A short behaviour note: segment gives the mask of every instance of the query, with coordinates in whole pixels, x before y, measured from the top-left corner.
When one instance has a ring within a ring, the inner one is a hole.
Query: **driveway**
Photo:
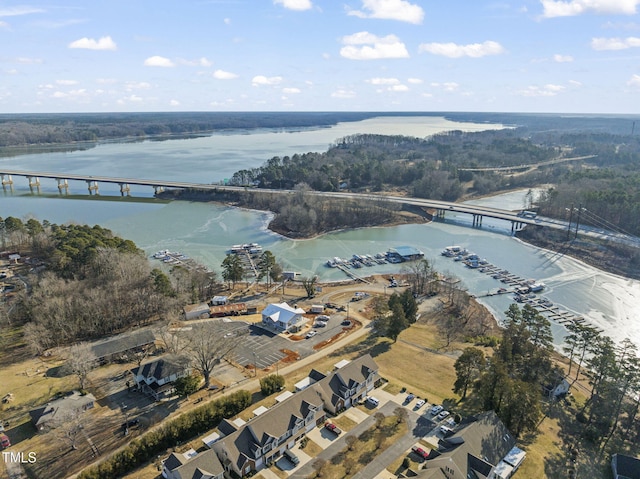
[[[385,477],[385,469],[399,457],[403,455],[421,438],[430,434],[437,425],[426,417],[408,409],[407,423],[409,431],[376,457],[373,461],[352,477],[359,479],[372,479],[380,474]],[[352,435],[356,437],[374,425],[375,419],[372,413],[350,431],[331,441],[317,442],[324,449],[317,457],[328,461],[335,455],[346,447],[345,437]],[[301,479],[311,476],[314,472],[312,465],[314,461],[311,461],[293,472],[290,477],[296,479]],[[372,410],[372,412],[381,412],[386,416],[391,416],[398,406],[397,402],[392,400],[385,403],[380,407]],[[355,408],[349,408],[344,414],[358,410],[361,414],[366,415],[366,413]],[[371,395],[383,397],[378,390]],[[310,432],[309,437],[315,441]]]

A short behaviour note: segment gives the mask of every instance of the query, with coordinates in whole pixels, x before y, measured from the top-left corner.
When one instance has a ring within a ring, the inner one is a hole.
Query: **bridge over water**
[[[32,193],[40,193],[41,179],[50,179],[56,181],[58,189],[61,195],[69,194],[69,181],[86,182],[89,195],[99,195],[99,183],[105,183],[119,185],[121,196],[129,196],[131,185],[152,187],[156,195],[168,188],[181,189],[191,189],[215,191],[247,191],[248,187],[196,183],[165,180],[131,178],[123,177],[91,176],[78,174],[0,169],[0,177],[4,191],[13,189],[14,177],[21,177],[27,180]],[[511,222],[512,233],[528,224],[535,224],[560,229],[567,229],[566,223],[540,218],[526,218],[519,216],[519,212],[483,206],[468,205],[452,202],[406,197],[390,195],[341,192],[321,192],[313,191],[308,194],[331,198],[350,199],[373,201],[383,201],[415,206],[435,211],[435,217],[444,218],[447,212],[463,213],[472,215],[472,226],[481,227],[484,216]],[[294,190],[262,189],[256,189],[255,192],[274,194],[291,194]]]

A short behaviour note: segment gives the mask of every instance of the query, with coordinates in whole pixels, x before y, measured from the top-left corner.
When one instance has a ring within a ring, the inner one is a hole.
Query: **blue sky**
[[[454,0],[131,0],[67,0],[19,2],[0,0],[0,113],[43,112],[171,111],[461,111],[638,113],[640,96],[640,0],[524,0],[516,1]]]

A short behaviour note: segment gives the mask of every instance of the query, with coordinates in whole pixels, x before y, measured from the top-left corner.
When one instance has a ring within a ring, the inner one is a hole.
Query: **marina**
[[[363,255],[353,254],[352,257],[347,259],[339,257],[334,257],[326,261],[325,266],[332,268],[336,268],[342,271],[353,279],[366,283],[370,282],[351,270],[356,269],[360,269],[364,267],[371,267],[377,265],[392,264],[396,264],[408,261],[414,261],[424,258],[424,252],[410,246],[399,246],[395,248],[391,248],[385,253],[378,253],[374,255],[368,254]]]
[[[197,269],[207,271],[205,266],[198,263],[188,256],[180,252],[173,252],[169,250],[160,250],[152,255],[151,257],[164,263],[171,266],[180,266],[189,269]]]
[[[562,309],[547,298],[538,296],[546,287],[545,283],[531,279],[526,279],[500,267],[490,263],[485,259],[481,259],[476,255],[459,246],[446,246],[441,255],[463,263],[469,268],[477,270],[506,285],[476,297],[486,297],[507,294],[513,294],[513,298],[517,303],[528,304],[542,314],[549,320],[564,326],[572,323],[581,324],[585,322],[584,317]],[[600,332],[605,332],[600,328],[595,328]]]

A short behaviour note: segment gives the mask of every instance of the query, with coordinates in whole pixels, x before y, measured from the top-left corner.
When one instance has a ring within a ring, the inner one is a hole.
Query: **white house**
[[[293,331],[299,329],[304,323],[305,319],[303,316],[306,312],[300,308],[293,308],[284,302],[282,303],[273,303],[268,305],[262,312],[262,322],[265,327],[279,331]]]

